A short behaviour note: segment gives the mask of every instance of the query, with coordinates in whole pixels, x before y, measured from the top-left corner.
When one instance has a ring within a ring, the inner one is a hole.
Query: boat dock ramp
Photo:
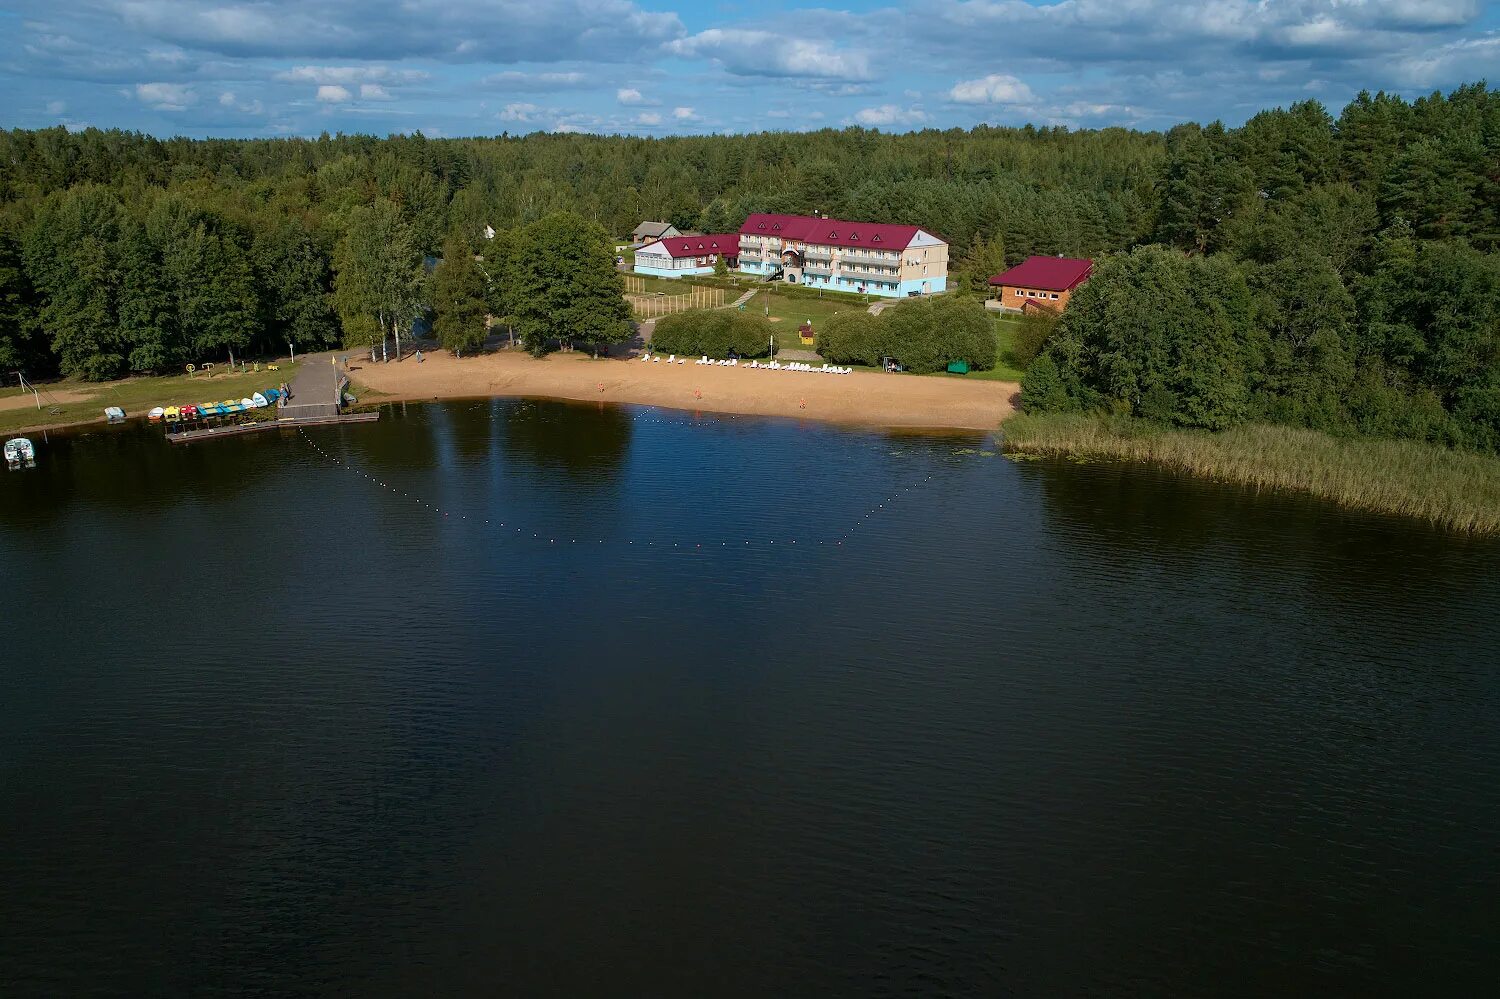
[[[278,419],[236,424],[225,424],[167,431],[166,438],[170,443],[188,443],[271,430],[318,425],[373,422],[380,418],[377,412],[343,413],[343,396],[348,380],[338,356],[332,352],[307,358],[291,383],[289,400],[275,410]]]

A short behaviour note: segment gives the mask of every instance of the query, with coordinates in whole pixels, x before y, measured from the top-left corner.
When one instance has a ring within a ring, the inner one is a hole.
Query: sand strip
[[[745,367],[698,366],[691,357],[686,364],[643,362],[638,359],[594,358],[585,353],[559,353],[536,359],[520,350],[510,349],[459,359],[440,351],[424,353],[421,364],[411,357],[392,363],[371,363],[356,356],[351,363],[351,380],[381,394],[361,401],[375,402],[494,396],[540,397],[664,406],[683,410],[801,418],[861,426],[991,430],[1014,410],[1013,400],[1020,387],[1016,383],[858,371],[845,375],[750,369]]]

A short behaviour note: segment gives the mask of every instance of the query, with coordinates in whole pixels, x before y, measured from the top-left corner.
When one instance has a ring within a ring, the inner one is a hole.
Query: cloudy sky
[[[913,0],[907,3],[678,0],[199,0],[0,0],[1,126],[124,127],[164,135],[254,136],[327,132],[422,132],[447,136],[565,130],[652,135],[862,125],[892,130],[990,123],[1162,127],[1184,119],[1240,121],[1260,108],[1316,97],[1335,110],[1361,88],[1394,90],[1410,96],[1500,74],[1500,4],[1478,0]]]

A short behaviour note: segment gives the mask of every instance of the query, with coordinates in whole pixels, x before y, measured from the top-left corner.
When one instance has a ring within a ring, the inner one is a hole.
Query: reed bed
[[[1317,431],[1270,425],[1248,425],[1220,433],[1171,429],[1127,418],[1073,414],[1016,414],[1001,425],[1004,450],[1023,454],[1104,457],[1149,462],[1168,469],[1258,488],[1287,489],[1329,499],[1347,508],[1411,516],[1454,531],[1477,534],[1500,533],[1500,458],[1411,441],[1336,438]]]

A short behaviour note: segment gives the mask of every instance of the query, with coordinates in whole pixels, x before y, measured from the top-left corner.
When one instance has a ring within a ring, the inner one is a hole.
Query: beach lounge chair
[[[670,364],[676,362],[676,355],[672,353],[666,362]]]

